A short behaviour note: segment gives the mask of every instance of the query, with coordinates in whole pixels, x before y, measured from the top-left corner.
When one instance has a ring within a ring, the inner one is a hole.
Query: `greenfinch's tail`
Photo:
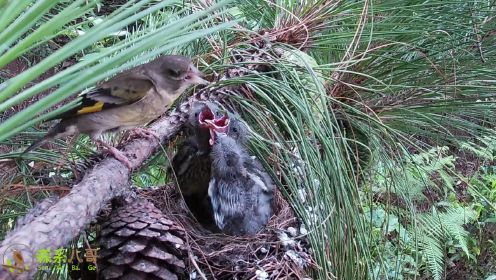
[[[66,131],[66,127],[68,127],[63,123],[65,122],[60,122],[48,131],[48,133],[41,138],[37,140],[28,147],[21,155],[21,157],[26,154],[35,149],[41,146],[51,140],[57,138]]]
[[[54,138],[55,137],[49,134],[47,134],[41,138],[37,140],[28,147],[21,155],[21,157],[26,154],[35,149],[36,149],[44,144],[50,140]]]

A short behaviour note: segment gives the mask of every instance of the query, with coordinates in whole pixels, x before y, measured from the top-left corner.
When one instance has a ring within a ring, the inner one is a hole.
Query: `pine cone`
[[[99,243],[101,248],[98,254],[100,275],[100,279],[179,279],[185,272],[185,264],[182,260],[186,255],[184,237],[184,229],[165,217],[163,213],[150,202],[144,199],[138,198],[113,211],[108,221],[103,224]]]

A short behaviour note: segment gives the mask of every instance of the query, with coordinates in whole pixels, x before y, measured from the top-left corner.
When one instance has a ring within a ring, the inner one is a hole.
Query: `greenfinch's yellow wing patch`
[[[153,85],[151,81],[140,75],[133,75],[133,73],[125,73],[125,75],[117,77],[103,83],[96,88],[84,94],[80,95],[81,100],[78,106],[51,119],[66,119],[81,115],[99,112],[108,109],[131,104],[140,100],[152,89]]]

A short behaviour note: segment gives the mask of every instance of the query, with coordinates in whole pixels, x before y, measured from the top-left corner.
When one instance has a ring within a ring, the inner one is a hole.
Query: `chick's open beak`
[[[203,80],[204,74],[200,71],[195,67],[196,66],[190,65],[188,72],[186,74],[185,79],[187,79],[190,83],[195,84],[209,84],[210,82],[204,79]]]
[[[208,128],[210,127],[209,123],[206,121],[211,120],[213,120],[215,117],[213,113],[209,107],[205,105],[202,110],[199,114],[198,117],[198,121],[201,127]]]
[[[229,119],[227,115],[222,116],[224,117],[213,119],[206,119],[205,121],[210,129],[212,129],[220,133],[226,133],[229,123]]]
[[[210,145],[213,145],[215,141],[216,135],[219,133],[226,133],[228,128],[229,123],[229,119],[227,115],[227,114],[223,116],[223,117],[215,119],[209,119],[205,120],[209,128],[211,137],[209,141]]]

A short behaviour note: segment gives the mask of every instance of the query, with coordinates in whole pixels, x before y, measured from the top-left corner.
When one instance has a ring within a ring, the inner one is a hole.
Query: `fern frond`
[[[423,235],[419,241],[419,246],[423,254],[426,259],[426,263],[429,271],[433,274],[433,279],[440,280],[442,276],[443,270],[443,264],[444,256],[442,248],[438,240],[427,235]]]
[[[467,238],[469,234],[463,227],[463,225],[474,220],[475,216],[474,211],[460,207],[449,207],[444,213],[439,213],[438,217],[441,224],[447,235],[448,235],[458,242],[458,243],[462,249],[468,256],[469,252],[467,244]]]

